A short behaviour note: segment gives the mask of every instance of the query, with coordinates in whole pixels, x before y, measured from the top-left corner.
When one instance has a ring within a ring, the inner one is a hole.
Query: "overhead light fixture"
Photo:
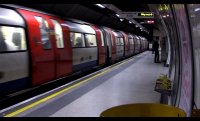
[[[165,14],[164,16],[163,14],[163,18],[166,18]]]
[[[95,4],[101,8],[105,8],[106,7],[100,4]]]
[[[130,24],[133,22],[129,21]]]
[[[121,15],[117,14],[115,15],[118,17]]]
[[[147,20],[147,22],[145,23],[152,24],[155,22],[153,20]]]
[[[167,14],[167,17],[169,17],[169,14]]]
[[[125,19],[120,19],[120,21],[123,21]]]
[[[197,8],[194,10],[195,12],[200,11],[200,8]]]
[[[138,27],[136,24],[135,27]]]

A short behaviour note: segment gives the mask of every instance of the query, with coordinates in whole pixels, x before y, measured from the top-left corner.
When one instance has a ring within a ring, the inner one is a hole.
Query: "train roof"
[[[114,35],[118,37],[123,37],[123,34],[119,31],[113,31]]]
[[[13,4],[0,4],[0,6],[5,7],[7,7],[15,9],[21,9],[25,10],[39,13],[52,16],[57,17],[63,18],[60,16],[58,16],[54,14],[48,13],[40,10],[32,9],[34,8],[29,8],[24,6]]]
[[[1,17],[0,22],[1,24],[8,25],[20,26],[25,27],[25,23],[22,17],[15,11],[14,10],[0,7],[0,12],[1,10],[0,15],[0,19]]]
[[[77,23],[68,21],[65,21],[65,24],[68,28],[69,26],[70,31],[81,33],[84,33],[95,34],[95,30],[91,27],[89,25]]]
[[[128,34],[128,38],[134,38],[134,35],[129,33]]]

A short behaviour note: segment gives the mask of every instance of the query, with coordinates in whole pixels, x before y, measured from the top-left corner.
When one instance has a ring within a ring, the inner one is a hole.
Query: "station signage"
[[[154,17],[154,14],[151,12],[141,12],[137,14],[139,15],[137,16],[146,17]]]
[[[125,17],[132,18],[154,18],[154,12],[121,12],[120,14],[122,19],[123,18],[127,18]]]

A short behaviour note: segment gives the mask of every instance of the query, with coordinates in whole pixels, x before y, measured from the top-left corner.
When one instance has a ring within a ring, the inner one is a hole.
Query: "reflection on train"
[[[87,23],[80,23],[68,20],[64,20],[59,17],[36,11],[27,9],[13,7],[9,8],[1,6],[0,9],[0,65],[0,95],[5,95],[36,86],[64,77],[66,77],[75,73],[85,71],[105,65],[109,65],[144,51],[147,50],[148,43],[146,38],[129,33],[123,32],[119,30],[115,30],[111,28],[99,26]]]

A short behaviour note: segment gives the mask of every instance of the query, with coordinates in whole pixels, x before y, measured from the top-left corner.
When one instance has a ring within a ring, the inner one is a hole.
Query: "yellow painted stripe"
[[[94,75],[94,76],[84,80],[69,87],[64,89],[49,96],[38,101],[24,107],[18,110],[8,114],[3,117],[12,117],[17,115],[31,108],[44,102],[57,96],[75,87],[80,85],[81,84],[82,84],[101,75],[111,70],[113,68],[110,68],[106,70],[97,74],[98,75]]]
[[[42,99],[33,103],[22,108],[18,110],[8,114],[3,117],[12,117],[17,115],[31,108],[40,104],[53,98],[61,94],[70,90],[71,89],[84,83],[101,75],[111,70],[115,67],[117,67],[127,62],[133,58],[133,57],[129,59],[128,59],[125,61],[117,63],[111,66],[112,67],[108,69],[93,76],[84,80],[73,85],[62,90],[57,92]]]

